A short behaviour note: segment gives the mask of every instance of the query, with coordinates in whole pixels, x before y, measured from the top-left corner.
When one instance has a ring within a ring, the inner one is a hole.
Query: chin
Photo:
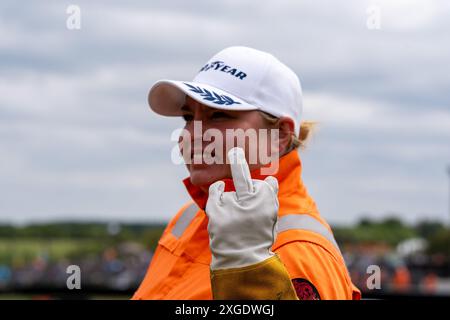
[[[201,187],[209,187],[213,183],[226,177],[226,173],[222,172],[223,171],[211,165],[206,165],[204,166],[198,166],[190,167],[190,180],[192,184]]]

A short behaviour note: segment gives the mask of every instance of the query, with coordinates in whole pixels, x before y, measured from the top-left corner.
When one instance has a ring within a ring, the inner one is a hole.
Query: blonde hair
[[[300,134],[297,136],[294,132],[291,136],[289,144],[287,148],[286,153],[295,149],[299,148],[304,149],[306,146],[306,141],[311,137],[312,133],[316,126],[318,122],[310,121],[302,121],[300,128]],[[263,111],[259,111],[263,118],[271,125],[275,125],[279,122],[279,118],[267,113]]]

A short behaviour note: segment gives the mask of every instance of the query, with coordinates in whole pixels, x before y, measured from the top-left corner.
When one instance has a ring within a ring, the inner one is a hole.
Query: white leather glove
[[[211,270],[243,267],[261,262],[273,256],[271,248],[275,240],[278,211],[279,205],[277,196],[278,190],[278,180],[270,175],[264,180],[252,180],[244,152],[241,148],[232,148],[228,153],[232,176],[236,192],[224,192],[224,181],[217,181],[209,187],[209,196],[205,210],[209,219],[208,230],[212,255]]]

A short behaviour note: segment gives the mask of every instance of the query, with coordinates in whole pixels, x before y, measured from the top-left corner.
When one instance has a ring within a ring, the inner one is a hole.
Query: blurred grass
[[[5,300],[52,300],[56,299],[57,300],[61,299],[63,300],[67,299],[67,295],[63,297],[55,295],[39,294],[12,294],[6,293],[8,294],[0,294],[0,301]],[[98,295],[94,295],[84,296],[81,300],[87,299],[92,300],[130,300],[132,295],[114,294],[106,295],[104,294]]]
[[[35,238],[15,239],[10,239],[0,238],[0,263],[15,265],[25,264],[38,257],[44,257],[50,261],[56,261],[66,259],[76,258],[82,255],[93,254],[97,254],[104,250],[108,243],[96,241],[95,239],[39,239]]]

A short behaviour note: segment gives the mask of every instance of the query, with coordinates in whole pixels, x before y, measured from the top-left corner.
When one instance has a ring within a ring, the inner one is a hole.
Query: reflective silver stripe
[[[340,253],[339,246],[335,240],[333,235],[323,224],[313,217],[309,215],[305,214],[289,214],[285,215],[278,219],[278,227],[277,231],[280,233],[287,230],[296,229],[304,230],[314,232],[323,236],[335,246]]]
[[[191,205],[186,208],[177,221],[172,229],[171,233],[178,238],[182,235],[196,214],[199,209],[199,207],[194,203],[191,204]]]

